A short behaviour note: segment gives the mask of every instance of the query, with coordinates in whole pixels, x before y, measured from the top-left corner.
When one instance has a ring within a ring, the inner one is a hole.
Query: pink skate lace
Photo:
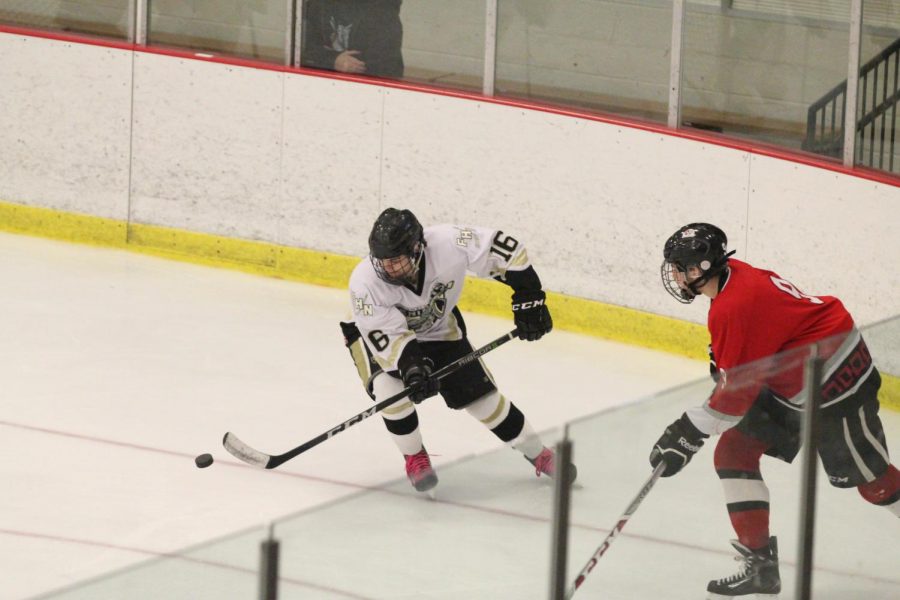
[[[535,467],[537,476],[544,474],[552,478],[555,474],[555,465],[554,454],[550,449],[545,447],[539,455],[534,460],[530,460]]]
[[[425,491],[437,484],[437,478],[432,467],[427,451],[423,448],[421,451],[413,455],[405,455],[406,463],[406,470],[409,480],[418,491]]]

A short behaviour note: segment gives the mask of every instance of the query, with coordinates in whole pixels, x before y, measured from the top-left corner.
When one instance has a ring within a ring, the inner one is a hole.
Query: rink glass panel
[[[712,461],[718,437],[712,437],[681,472],[671,478],[661,478],[599,560],[576,595],[580,599],[621,598],[702,597],[709,581],[737,573],[738,567],[729,540],[736,538],[728,517],[723,492]],[[568,582],[573,582],[651,474],[648,454],[664,429],[688,408],[704,403],[714,387],[713,380],[705,378],[623,407],[616,408],[570,424],[569,433],[580,482],[573,491],[569,539]],[[895,598],[900,585],[896,559],[900,554],[900,542],[896,535],[896,517],[884,509],[865,502],[855,490],[831,487],[818,459],[815,507],[813,594],[817,599],[862,598],[884,600]],[[802,452],[791,464],[763,455],[760,468],[770,492],[770,534],[778,537],[783,599],[795,598],[801,514]],[[803,347],[729,372],[729,385],[741,387],[804,370],[812,348]],[[900,317],[862,330],[879,370],[896,374],[900,363]],[[900,443],[900,413],[882,408],[880,412],[889,448]],[[839,344],[844,336],[824,341],[823,346]]]
[[[700,0],[687,0],[683,44],[682,125],[721,132],[730,135],[800,149],[806,135],[807,112],[810,105],[848,77],[850,0],[830,0],[817,10],[811,10],[809,3],[779,3],[766,7],[746,1],[723,2],[721,8]]]
[[[402,4],[400,15],[403,27],[403,57],[405,65],[404,79],[409,81],[479,92],[483,84],[485,45],[485,0],[456,0],[449,2],[442,0],[407,0]]]
[[[885,0],[863,0],[863,27],[861,41],[861,65],[865,66],[874,56],[882,59],[860,74],[857,117],[863,120],[857,130],[855,163],[900,175],[900,140],[896,134],[900,124],[900,112],[896,103],[889,100],[900,92],[900,47],[891,43],[900,40],[900,2]]]
[[[405,477],[276,521],[270,528],[281,547],[279,597],[285,599],[414,597],[422,600],[515,598],[541,600],[549,597],[552,545],[553,486],[546,478],[536,479],[517,451],[501,447],[491,452],[437,467],[440,479],[435,502],[414,491]],[[717,438],[711,438],[679,475],[659,480],[590,573],[576,595],[577,599],[624,598],[639,600],[702,596],[708,581],[733,574],[739,569],[729,542],[734,536],[712,460]],[[665,428],[688,408],[704,402],[715,383],[705,374],[695,381],[570,423],[567,427],[579,478],[572,492],[566,582],[571,583],[600,545],[650,475],[649,452]],[[895,558],[900,555],[895,516],[862,500],[856,490],[832,488],[818,463],[813,583],[814,597],[821,600],[863,597],[869,600],[893,600],[900,585]],[[145,562],[43,597],[56,599],[191,598],[255,597],[259,583],[260,543],[269,536],[269,527],[260,527]],[[794,598],[801,512],[802,457],[789,464],[764,455],[760,466],[770,492],[771,532],[779,540],[783,600]],[[900,374],[900,321],[898,317],[861,329],[877,367],[884,373]],[[812,348],[800,348],[729,372],[730,385],[743,386],[804,368]],[[900,412],[880,410],[889,450],[900,441]],[[555,444],[562,431],[543,432],[545,444]],[[696,362],[697,375],[706,373],[706,364]],[[603,387],[591,392],[602,403]]]
[[[553,488],[551,479],[536,476],[519,452],[502,445],[490,453],[435,467],[440,479],[434,500],[414,490],[405,477],[307,512],[275,522],[274,534],[281,544],[281,577],[306,581],[320,591],[284,588],[278,597],[287,600],[327,599],[340,597],[381,599],[412,598],[419,600],[495,600],[499,598],[543,599],[549,588],[550,549]],[[545,444],[556,444],[559,432],[541,432]]]
[[[541,0],[498,0],[496,94],[631,116],[666,123],[667,116],[672,20],[672,7],[668,2],[634,2],[610,0],[564,0],[553,2]]]
[[[168,600],[221,600],[227,598],[240,598],[249,599],[258,597],[260,558],[260,545],[268,536],[268,527],[260,526],[200,545],[159,556],[97,578],[76,584],[66,589],[39,597],[48,600],[158,600],[164,598]]]
[[[148,0],[149,8],[147,44],[187,49],[281,64],[285,63],[285,41],[289,24],[287,3],[282,0],[263,0],[251,2],[243,2],[232,0],[225,2],[185,2],[181,0]]]
[[[128,37],[129,6],[133,0],[0,0],[0,22],[20,26],[124,39]]]

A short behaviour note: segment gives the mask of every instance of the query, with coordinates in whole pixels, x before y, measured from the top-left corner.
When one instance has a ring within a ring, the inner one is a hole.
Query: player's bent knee
[[[465,410],[471,415],[486,425],[490,427],[492,422],[502,420],[508,410],[507,403],[505,397],[497,391],[494,390],[465,406]]]
[[[404,391],[405,387],[402,380],[383,371],[373,374],[371,381],[372,390],[376,400],[380,401]]]
[[[714,454],[714,466],[717,471],[731,471],[754,472],[759,471],[760,459],[766,449],[766,445],[758,440],[750,437],[735,429],[731,429],[723,434],[716,446]]]
[[[858,486],[857,488],[860,494],[866,501],[876,505],[884,506],[892,504],[900,500],[900,471],[893,465],[889,465],[887,471],[879,477],[872,481]]]

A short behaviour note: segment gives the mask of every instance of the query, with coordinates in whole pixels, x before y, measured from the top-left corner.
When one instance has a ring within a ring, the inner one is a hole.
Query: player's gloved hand
[[[512,309],[514,317],[514,322],[520,339],[531,341],[537,340],[552,330],[552,319],[548,308],[545,303],[546,293],[541,290],[520,290],[513,293],[512,300]]]
[[[419,404],[424,400],[437,394],[440,390],[440,379],[431,376],[433,369],[433,362],[427,357],[410,365],[401,375],[405,385],[411,389],[411,391],[408,397],[415,404]]]
[[[667,465],[661,477],[669,477],[679,472],[701,448],[707,435],[702,433],[695,427],[685,413],[680,418],[668,426],[663,434],[656,443],[648,458],[654,470],[661,461]]]

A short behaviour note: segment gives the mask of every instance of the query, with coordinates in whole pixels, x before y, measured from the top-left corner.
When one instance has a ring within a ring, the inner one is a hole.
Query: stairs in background
[[[890,45],[860,68],[859,108],[856,112],[859,116],[856,126],[856,164],[900,174],[900,150],[896,143],[896,131],[899,126],[897,104],[900,99],[900,83],[897,78],[900,73],[900,37]],[[835,157],[842,157],[844,145],[844,108],[846,100],[847,81],[843,81],[808,108],[807,133],[803,146],[804,150]]]

